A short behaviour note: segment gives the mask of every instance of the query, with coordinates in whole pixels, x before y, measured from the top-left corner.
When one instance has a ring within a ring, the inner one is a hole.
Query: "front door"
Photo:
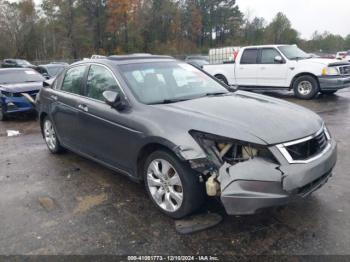
[[[131,123],[130,118],[131,111],[120,112],[104,102],[103,91],[114,91],[123,96],[122,91],[112,71],[108,68],[102,65],[92,64],[88,72],[85,94],[81,101],[80,122],[83,127],[84,131],[81,135],[82,141],[83,152],[92,157],[104,163],[128,172],[132,164],[132,160],[127,152],[134,152],[133,147],[137,138],[138,132],[130,127]]]
[[[272,87],[286,87],[286,80],[288,69],[287,63],[283,60],[282,62],[274,61],[277,56],[283,57],[275,48],[262,48],[261,52],[258,71],[258,78],[257,83],[259,86]]]

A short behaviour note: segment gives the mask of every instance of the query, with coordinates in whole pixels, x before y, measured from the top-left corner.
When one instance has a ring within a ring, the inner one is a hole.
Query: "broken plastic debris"
[[[202,214],[196,215],[180,220],[175,221],[175,226],[178,233],[183,235],[190,234],[204,230],[211,228],[219,224],[223,219],[224,218],[220,215],[215,213],[209,213],[205,214]]]
[[[22,134],[18,131],[14,130],[7,130],[7,135],[8,137],[12,137],[21,135]]]

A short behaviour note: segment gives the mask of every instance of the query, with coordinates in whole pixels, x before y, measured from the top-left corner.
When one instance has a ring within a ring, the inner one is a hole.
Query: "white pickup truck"
[[[320,92],[324,94],[332,94],[336,92],[340,89],[350,87],[350,62],[331,59],[313,58],[300,49],[295,45],[267,45],[263,46],[253,46],[241,48],[238,53],[234,62],[223,64],[212,64],[203,66],[203,70],[216,77],[228,85],[232,86],[236,86],[241,89],[252,90],[275,90],[280,89],[293,90],[296,96],[303,99],[312,99]]]

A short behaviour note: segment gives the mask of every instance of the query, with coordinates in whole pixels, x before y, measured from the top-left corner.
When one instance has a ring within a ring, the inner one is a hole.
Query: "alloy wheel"
[[[44,132],[45,140],[50,150],[53,151],[56,149],[57,145],[57,140],[55,131],[51,121],[50,120],[46,120],[44,124]]]
[[[182,182],[178,173],[172,165],[167,161],[163,159],[157,159],[151,162],[147,170],[147,185],[152,197],[159,207],[168,212],[175,212],[180,209],[183,202],[183,196],[184,198]]]

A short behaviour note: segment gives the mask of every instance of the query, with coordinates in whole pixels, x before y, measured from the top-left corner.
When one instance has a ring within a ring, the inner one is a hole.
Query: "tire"
[[[215,77],[220,81],[227,85],[228,85],[228,81],[227,81],[226,77],[220,74],[221,75],[216,75]]]
[[[321,94],[327,95],[331,95],[335,94],[338,90],[332,90],[328,91],[324,90],[326,91],[320,91]]]
[[[294,81],[293,86],[295,96],[301,99],[309,100],[314,98],[317,94],[319,91],[319,85],[317,81],[314,77],[308,75],[304,75],[299,77]]]
[[[161,212],[175,219],[180,219],[192,213],[201,207],[205,199],[205,192],[204,184],[200,183],[199,178],[191,168],[179,160],[172,154],[165,151],[161,150],[153,153],[147,158],[143,171],[146,190],[151,200]]]
[[[42,128],[43,135],[47,146],[51,153],[56,154],[58,154],[64,151],[64,149],[61,145],[56,134],[56,132],[52,123],[51,119],[47,116],[46,116],[43,121]]]

